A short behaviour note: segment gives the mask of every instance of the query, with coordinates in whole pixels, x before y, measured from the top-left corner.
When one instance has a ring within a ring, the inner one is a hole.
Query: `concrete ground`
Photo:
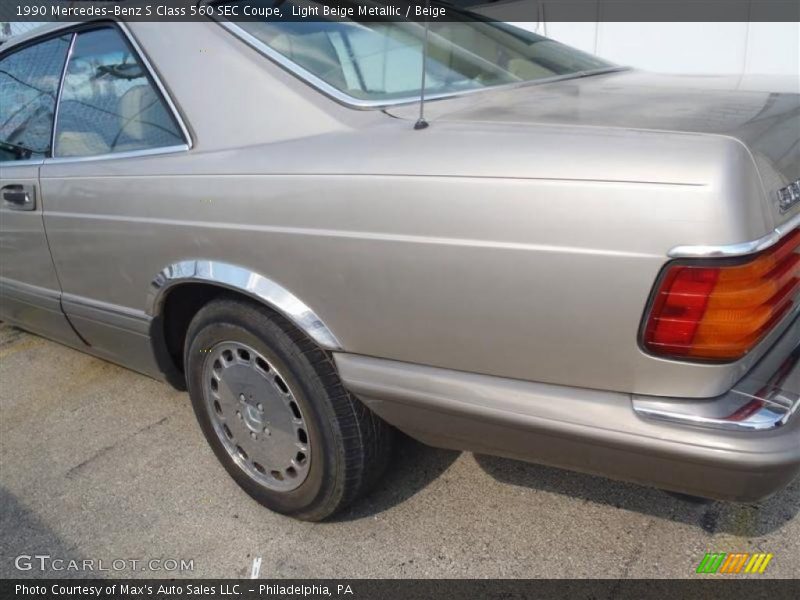
[[[146,576],[249,577],[254,558],[260,557],[262,577],[610,577],[698,577],[693,572],[705,552],[771,552],[775,555],[764,576],[800,578],[800,480],[761,506],[687,503],[654,490],[565,471],[496,458],[432,449],[406,439],[399,444],[390,472],[376,491],[333,522],[318,524],[296,522],[263,509],[240,490],[218,464],[197,428],[187,395],[135,373],[0,324],[0,577],[41,576],[40,571],[16,571],[13,557],[46,553],[53,558],[103,560],[107,568],[113,559],[193,559],[193,572],[152,573],[125,569],[109,575]],[[46,576],[90,576],[94,574],[48,570]]]

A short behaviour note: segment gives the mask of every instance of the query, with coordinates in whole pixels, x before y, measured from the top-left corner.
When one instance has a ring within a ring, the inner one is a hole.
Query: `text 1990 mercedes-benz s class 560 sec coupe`
[[[694,496],[739,501],[756,501],[786,486],[800,470],[800,97],[797,88],[771,92],[726,88],[724,78],[657,76],[619,67],[529,32],[462,13],[457,21],[422,24],[411,22],[303,21],[52,24],[5,44],[0,55],[0,159],[2,163],[2,320],[188,389],[201,429],[225,469],[249,494],[273,510],[310,520],[323,519],[364,493],[385,468],[394,428],[434,446],[501,455],[636,482]],[[427,127],[416,129],[424,63]]]

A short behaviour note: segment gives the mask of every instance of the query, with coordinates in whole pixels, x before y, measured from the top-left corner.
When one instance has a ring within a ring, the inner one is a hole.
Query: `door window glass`
[[[25,160],[46,157],[50,151],[54,113],[59,84],[72,34],[51,39],[16,51],[0,59],[0,161]]]
[[[174,146],[186,143],[175,120],[149,78],[145,67],[116,29],[104,28],[78,34],[67,68],[57,119],[54,153],[56,157],[73,157],[90,156]]]

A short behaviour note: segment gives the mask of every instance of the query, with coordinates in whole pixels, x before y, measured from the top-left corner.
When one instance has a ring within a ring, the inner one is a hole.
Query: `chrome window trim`
[[[233,22],[227,21],[217,21],[220,25],[260,53],[290,73],[334,100],[351,108],[364,109],[380,108],[392,104],[387,102],[363,100],[354,98],[344,93],[273,49],[265,43]]]
[[[352,97],[313,74],[274,49],[233,22],[220,20],[216,22],[260,53],[305,83],[310,85],[337,102],[351,108],[363,110],[370,109],[379,109],[419,102],[419,95],[383,100],[366,100]],[[630,70],[628,66],[612,66],[607,68],[556,76],[528,81],[514,82],[507,84],[436,94],[425,94],[425,101],[458,97],[490,91],[501,91],[536,85],[549,83],[591,75]]]
[[[184,142],[188,150],[191,149],[194,144],[191,134],[181,114],[168,91],[161,81],[146,54],[127,26],[122,22],[116,22],[116,24],[123,33],[144,65],[163,98],[168,106],[184,137]]]
[[[49,154],[52,158],[55,154],[55,148],[56,134],[60,104],[63,91],[66,74],[72,55],[76,38],[78,33],[72,31],[71,36],[60,78],[56,95],[51,135],[51,142]]]
[[[118,29],[129,44],[147,71],[150,78],[155,85],[176,122],[184,140],[184,144],[177,144],[155,148],[148,148],[140,150],[73,157],[62,157],[56,156],[55,147],[59,108],[67,71],[75,42],[80,31],[73,31],[69,49],[59,85],[51,143],[51,157],[44,160],[45,164],[94,161],[95,160],[107,160],[115,158],[128,158],[185,152],[193,148],[193,141],[188,129],[171,97],[157,75],[146,55],[126,25],[120,21],[112,22],[108,21],[109,25]],[[106,21],[96,21],[101,24]]]
[[[4,161],[0,161],[0,165],[1,165],[5,168],[10,168],[20,166],[41,166],[46,159],[44,158],[36,158],[34,159]]]
[[[46,38],[52,35],[57,36],[60,31],[69,29],[81,24],[81,22],[69,21],[63,22],[46,22],[42,25],[35,27],[28,31],[12,36],[0,46],[0,54],[10,53],[15,51],[15,47],[24,45],[37,43],[40,38]]]
[[[736,257],[756,253],[769,248],[779,242],[783,237],[796,228],[800,226],[800,212],[786,222],[778,226],[771,232],[757,240],[729,245],[707,246],[702,245],[694,246],[676,246],[668,251],[668,257],[673,258],[715,258]]]
[[[107,153],[99,155],[80,156],[70,157],[69,156],[48,158],[43,161],[45,165],[53,164],[76,163],[94,161],[102,161],[116,159],[122,159],[180,153],[188,151],[191,148],[186,144],[170,146],[112,153]]]
[[[50,138],[51,144],[47,152],[38,154],[46,154],[43,157],[34,159],[27,159],[23,161],[0,161],[0,164],[4,164],[17,166],[28,165],[40,165],[48,158],[48,154],[52,157],[54,148],[56,126],[59,106],[66,70],[71,56],[76,35],[76,32],[66,32],[65,35],[71,36],[57,87]],[[3,52],[3,58],[29,47],[44,43],[52,39],[56,39],[59,35],[61,28],[53,28],[41,32],[41,40],[38,35],[30,38],[21,38],[18,44],[17,40],[5,47],[0,46],[0,49],[7,52]],[[23,45],[23,49],[13,49],[18,45]]]

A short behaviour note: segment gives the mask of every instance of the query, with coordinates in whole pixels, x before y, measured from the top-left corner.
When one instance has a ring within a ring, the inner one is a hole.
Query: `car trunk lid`
[[[762,198],[756,200],[764,203],[776,227],[800,213],[800,201],[785,210],[780,210],[778,192],[800,178],[800,78],[764,78],[745,80],[735,77],[656,75],[629,70],[547,83],[504,88],[431,101],[425,106],[428,121],[477,122],[527,125],[538,124],[629,129],[717,135],[735,138],[747,147],[759,172],[764,193]],[[389,106],[385,111],[393,116],[411,120],[417,117],[418,105]]]

